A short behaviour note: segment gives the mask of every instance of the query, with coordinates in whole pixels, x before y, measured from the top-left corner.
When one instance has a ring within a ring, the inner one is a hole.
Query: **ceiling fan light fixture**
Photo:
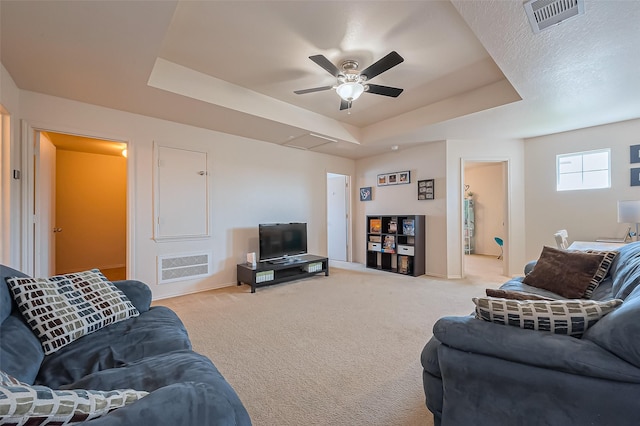
[[[353,101],[359,98],[360,96],[365,90],[364,86],[359,82],[345,82],[341,84],[335,89],[337,93],[344,101]]]

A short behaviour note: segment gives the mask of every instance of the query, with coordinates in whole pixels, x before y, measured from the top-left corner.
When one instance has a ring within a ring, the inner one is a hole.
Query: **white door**
[[[333,260],[348,261],[348,192],[348,176],[329,173],[327,175],[327,233],[328,257]]]
[[[37,220],[36,225],[36,264],[35,272],[37,277],[43,277],[55,275],[55,236],[54,229],[56,225],[56,198],[55,194],[56,182],[56,148],[49,139],[39,132],[36,132],[37,143],[36,166],[36,199],[35,208]]]
[[[24,176],[23,191],[23,208],[25,213],[24,228],[23,233],[26,237],[23,249],[23,256],[21,269],[27,274],[38,277],[51,276],[55,271],[55,241],[53,237],[53,229],[55,225],[55,155],[56,149],[48,139],[43,137],[40,132],[35,130],[25,122],[22,122],[22,131],[23,155],[24,160],[23,169],[28,171]]]

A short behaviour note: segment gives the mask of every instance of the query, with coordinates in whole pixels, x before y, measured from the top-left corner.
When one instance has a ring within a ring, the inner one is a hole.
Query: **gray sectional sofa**
[[[476,318],[475,314],[463,317],[443,317],[433,327],[433,337],[422,351],[423,379],[427,408],[433,413],[435,426],[470,425],[478,426],[487,425],[557,425],[638,425],[640,419],[640,243],[631,243],[621,248],[613,261],[605,278],[594,290],[591,300],[603,302],[621,300],[621,304],[596,322],[590,323],[590,328],[577,337],[501,324]],[[561,295],[524,283],[522,277],[507,281],[500,289],[538,295],[557,300],[564,299]]]
[[[2,412],[4,400],[24,394],[46,394],[53,398],[86,397],[84,390],[107,391],[130,388],[126,403],[94,419],[88,419],[85,423],[97,426],[116,425],[159,426],[251,425],[249,415],[235,392],[209,359],[193,351],[186,329],[175,313],[168,308],[159,306],[150,307],[151,291],[144,283],[131,280],[114,282],[137,309],[139,315],[111,324],[81,337],[47,355],[43,351],[43,346],[19,310],[5,280],[9,277],[27,277],[19,271],[0,265],[0,367],[6,381],[0,384],[0,423],[9,422]],[[106,394],[106,398],[115,399],[114,394]]]

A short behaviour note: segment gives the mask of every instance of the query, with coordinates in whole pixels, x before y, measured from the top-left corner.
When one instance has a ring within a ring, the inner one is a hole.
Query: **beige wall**
[[[128,142],[128,214],[131,219],[129,235],[129,276],[150,284],[155,299],[236,284],[236,263],[245,261],[247,252],[258,252],[258,223],[290,221],[306,221],[308,225],[308,247],[310,252],[326,256],[326,173],[331,172],[354,176],[355,162],[347,159],[285,147],[171,122],[34,93],[22,90],[20,101],[20,116],[35,128]],[[206,152],[210,160],[209,192],[211,203],[211,236],[206,238],[170,241],[154,241],[153,236],[153,150],[154,140],[163,145]],[[206,252],[212,253],[212,275],[204,278],[163,284],[157,284],[157,257]]]
[[[537,258],[544,245],[555,246],[553,233],[560,229],[567,229],[569,236],[569,242],[576,240],[592,240],[600,236],[622,236],[629,225],[617,223],[617,200],[640,200],[640,187],[630,187],[630,168],[640,166],[629,162],[630,146],[640,144],[640,120],[633,120],[624,122],[594,127],[552,135],[529,139],[525,143],[526,170],[524,192],[526,196],[527,213],[526,218],[526,254],[528,258]],[[605,189],[556,192],[556,155],[560,154],[598,149],[611,148],[611,171],[612,187]]]
[[[506,275],[522,275],[522,269],[527,260],[524,253],[525,245],[525,210],[524,195],[522,189],[524,185],[524,144],[522,140],[511,140],[483,139],[481,140],[447,140],[447,189],[449,196],[447,200],[447,240],[448,276],[452,278],[463,276],[463,220],[462,211],[463,195],[462,168],[464,163],[468,161],[500,161],[506,163],[506,171],[505,188],[507,204],[505,208],[505,254],[504,263]]]
[[[21,194],[21,182],[12,178],[12,171],[19,168],[21,159],[19,146],[16,142],[19,136],[20,114],[19,103],[20,92],[15,83],[3,65],[0,62],[0,107],[5,115],[3,122],[3,137],[1,138],[3,157],[0,176],[0,188],[3,192],[0,199],[3,205],[0,209],[0,240],[2,240],[2,251],[0,259],[4,264],[19,268],[22,254],[22,246],[20,242],[20,220],[22,199]],[[10,138],[5,138],[8,131]]]
[[[357,160],[357,175],[353,186],[354,192],[354,261],[365,264],[366,246],[366,215],[389,215],[393,214],[426,215],[426,274],[437,276],[447,276],[447,259],[444,247],[447,238],[446,231],[446,156],[445,142],[435,142],[429,144],[378,156]],[[377,174],[405,171],[411,171],[411,184],[396,185],[377,187]],[[417,200],[417,180],[435,179],[435,200]],[[369,186],[373,188],[373,201],[359,202],[359,188]]]
[[[56,242],[56,273],[65,273],[93,268],[105,269],[126,266],[126,158],[121,156],[105,155],[62,150],[57,150],[56,161],[56,226],[62,228],[62,232],[55,234]]]

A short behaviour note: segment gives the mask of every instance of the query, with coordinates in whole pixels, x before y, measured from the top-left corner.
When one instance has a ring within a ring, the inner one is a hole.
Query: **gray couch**
[[[105,416],[85,422],[96,426],[119,425],[151,426],[164,425],[171,426],[250,425],[251,421],[238,396],[209,359],[192,351],[186,329],[175,313],[166,307],[151,307],[151,290],[142,282],[130,280],[113,282],[126,295],[139,311],[140,315],[108,326],[82,337],[52,354],[45,356],[40,341],[25,322],[10,294],[4,278],[25,275],[13,269],[0,265],[0,370],[29,385],[42,385],[54,389],[78,389],[109,390],[129,388],[149,392],[147,396],[129,405],[114,410]]]
[[[435,426],[468,425],[480,426],[517,425],[636,425],[640,423],[640,297],[640,243],[632,243],[621,248],[605,279],[593,293],[592,300],[624,299],[623,304],[600,320],[580,338],[492,323],[471,317],[442,317],[433,327],[433,337],[422,351],[423,381],[427,407],[433,413]],[[500,289],[528,292],[560,300],[559,295],[524,284],[521,277],[506,282]]]

